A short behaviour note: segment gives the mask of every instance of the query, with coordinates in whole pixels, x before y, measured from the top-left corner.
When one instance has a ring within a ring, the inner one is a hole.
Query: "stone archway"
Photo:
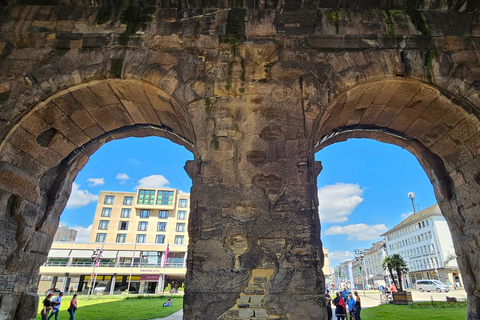
[[[110,80],[106,81],[94,81],[59,92],[34,107],[19,120],[0,145],[0,157],[1,161],[0,178],[1,200],[6,212],[5,221],[8,227],[2,237],[6,244],[2,248],[2,262],[5,266],[4,277],[11,286],[11,293],[2,297],[0,315],[8,319],[29,319],[35,317],[36,309],[31,307],[38,303],[35,281],[39,266],[43,263],[48,252],[62,212],[69,197],[73,180],[87,162],[90,156],[104,144],[112,140],[134,136],[138,137],[153,136],[164,137],[193,151],[195,142],[195,134],[189,117],[178,103],[163,91],[149,84],[134,80]]]
[[[469,115],[457,123],[444,123],[454,139],[421,135],[422,125],[438,125],[438,133],[445,129],[433,112],[431,123],[417,114],[418,122],[411,133],[419,141],[414,151],[424,156],[439,182],[440,190],[460,202],[451,206],[457,228],[463,230],[462,219],[477,227],[475,207],[477,196],[476,141],[462,141],[464,133],[476,128],[479,101],[478,68],[479,3],[467,0],[449,1],[356,1],[354,7],[345,1],[268,1],[264,2],[118,1],[51,0],[42,6],[31,0],[0,0],[0,107],[0,187],[3,191],[0,203],[2,257],[10,257],[8,263],[0,259],[0,311],[14,319],[31,318],[26,309],[36,298],[33,285],[29,282],[35,271],[22,266],[42,263],[51,232],[45,213],[60,210],[68,193],[66,185],[91,152],[106,139],[131,135],[139,128],[138,135],[167,132],[172,139],[188,146],[190,140],[196,159],[185,166],[193,181],[188,270],[185,303],[186,320],[211,320],[220,317],[238,319],[239,305],[255,296],[259,304],[242,312],[245,317],[257,313],[285,319],[316,319],[324,317],[322,256],[316,194],[316,177],[322,166],[314,161],[314,144],[337,128],[336,138],[366,128],[360,121],[369,111],[375,117],[375,106],[351,109],[348,103],[328,104],[343,91],[346,101],[357,106],[355,84],[390,79],[415,79],[433,86],[412,85],[427,96],[434,85],[456,97],[464,96],[471,104],[459,103]],[[473,276],[474,261],[465,259],[463,269],[470,273],[469,319],[478,319],[478,279]],[[371,134],[392,125],[391,116],[402,126],[401,113],[395,107],[367,123]],[[471,228],[468,235],[458,232],[458,237],[472,241],[467,257],[479,257],[478,236]],[[94,139],[99,139],[68,165],[73,171],[60,170],[58,164]],[[160,115],[149,98],[153,91],[158,95]],[[55,111],[42,114],[34,109],[41,103]],[[450,108],[451,120],[463,109]],[[432,161],[422,145],[441,160]],[[387,128],[388,137],[403,130]],[[105,97],[96,96],[96,89],[106,93]],[[407,81],[399,87],[411,91]],[[36,229],[37,220],[44,228]],[[70,129],[80,134],[69,135]]]
[[[367,138],[400,146],[412,153],[419,161],[433,185],[437,201],[449,225],[457,254],[460,268],[465,280],[465,286],[468,296],[468,319],[478,319],[480,312],[480,302],[477,285],[479,278],[478,270],[480,258],[479,253],[478,233],[476,222],[480,213],[477,205],[479,201],[478,196],[479,185],[477,179],[479,168],[477,139],[480,135],[480,121],[473,108],[465,102],[462,106],[460,100],[446,95],[433,87],[415,81],[393,80],[385,80],[356,86],[338,96],[319,118],[319,124],[315,133],[316,150],[339,141],[344,141],[350,138]]]

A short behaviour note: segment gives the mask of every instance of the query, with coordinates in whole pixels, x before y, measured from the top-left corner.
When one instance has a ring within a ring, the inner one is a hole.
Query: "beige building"
[[[174,189],[155,189],[145,188],[132,193],[104,191],[100,192],[92,227],[89,243],[76,243],[54,242],[48,256],[46,263],[40,269],[39,292],[45,291],[50,288],[58,288],[64,291],[87,292],[92,283],[109,282],[108,289],[110,293],[125,291],[130,281],[130,291],[145,293],[159,292],[167,285],[178,289],[185,279],[188,238],[189,194],[182,194]],[[101,251],[101,260],[97,263],[93,262],[94,250]],[[167,246],[169,253],[166,257]]]

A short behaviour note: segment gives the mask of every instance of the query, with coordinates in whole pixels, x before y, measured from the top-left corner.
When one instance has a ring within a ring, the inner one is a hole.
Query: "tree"
[[[388,270],[390,274],[391,278],[393,282],[394,284],[395,282],[395,278],[394,278],[392,270],[393,270],[393,266],[392,264],[391,257],[390,256],[386,256],[382,262],[382,264],[381,265],[384,270]]]
[[[408,268],[406,263],[402,257],[398,254],[393,254],[390,259],[391,264],[393,269],[395,269],[397,274],[399,286],[399,291],[403,291],[403,288],[401,278],[402,274],[404,274],[408,272]]]
[[[391,256],[386,256],[382,263],[382,268],[389,271],[390,274],[393,282],[395,283],[399,291],[403,291],[403,287],[401,279],[402,274],[406,273],[408,272],[408,268],[403,258],[398,254],[394,254]],[[397,275],[398,281],[399,282],[395,282],[393,274],[393,270],[395,270]]]

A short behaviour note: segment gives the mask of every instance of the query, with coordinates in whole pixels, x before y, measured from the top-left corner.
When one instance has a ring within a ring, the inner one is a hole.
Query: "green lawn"
[[[173,307],[162,307],[163,303],[167,300],[167,296],[149,296],[139,297],[131,296],[127,299],[123,296],[93,296],[88,301],[84,295],[77,298],[78,307],[75,318],[86,320],[116,320],[120,319],[141,320],[163,318],[170,315],[183,308],[183,297],[179,296],[172,296]],[[64,296],[62,300],[62,305],[60,310],[59,319],[68,319],[69,315],[67,310],[70,304],[71,296]],[[40,314],[38,314],[36,319],[41,320]],[[42,307],[40,302],[39,313]],[[40,297],[41,302],[44,297]]]
[[[419,319],[440,320],[462,320],[466,319],[466,305],[459,303],[459,307],[449,307],[445,304],[437,303],[435,308],[429,304],[431,303],[416,303],[412,306],[404,306],[391,304],[365,309],[361,311],[361,320],[415,320]]]

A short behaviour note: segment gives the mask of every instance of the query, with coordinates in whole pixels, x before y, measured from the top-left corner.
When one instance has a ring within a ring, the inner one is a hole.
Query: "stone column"
[[[62,286],[61,291],[65,292],[68,291],[69,274],[67,273],[66,273],[63,278],[62,282]]]
[[[309,320],[326,318],[324,295],[323,255],[320,234],[316,180],[321,167],[315,160],[302,103],[300,81],[292,70],[279,70],[265,73],[275,60],[276,50],[274,44],[267,44],[249,47],[253,52],[240,51],[226,58],[226,68],[233,79],[216,84],[217,98],[206,99],[196,110],[195,117],[205,122],[198,132],[195,160],[187,163],[186,168],[193,181],[191,192],[191,211],[189,219],[190,244],[188,254],[188,267],[184,304],[184,319],[201,320],[250,318],[268,318]],[[290,77],[285,83],[266,79],[271,73]],[[250,84],[236,82],[241,77],[259,78]],[[231,98],[233,90],[239,97]]]
[[[54,276],[52,280],[51,287],[51,288],[55,288],[57,284],[58,278],[58,276]]]
[[[117,274],[113,274],[112,276],[110,290],[109,294],[112,295],[114,294],[114,291],[116,282],[116,278]]]

